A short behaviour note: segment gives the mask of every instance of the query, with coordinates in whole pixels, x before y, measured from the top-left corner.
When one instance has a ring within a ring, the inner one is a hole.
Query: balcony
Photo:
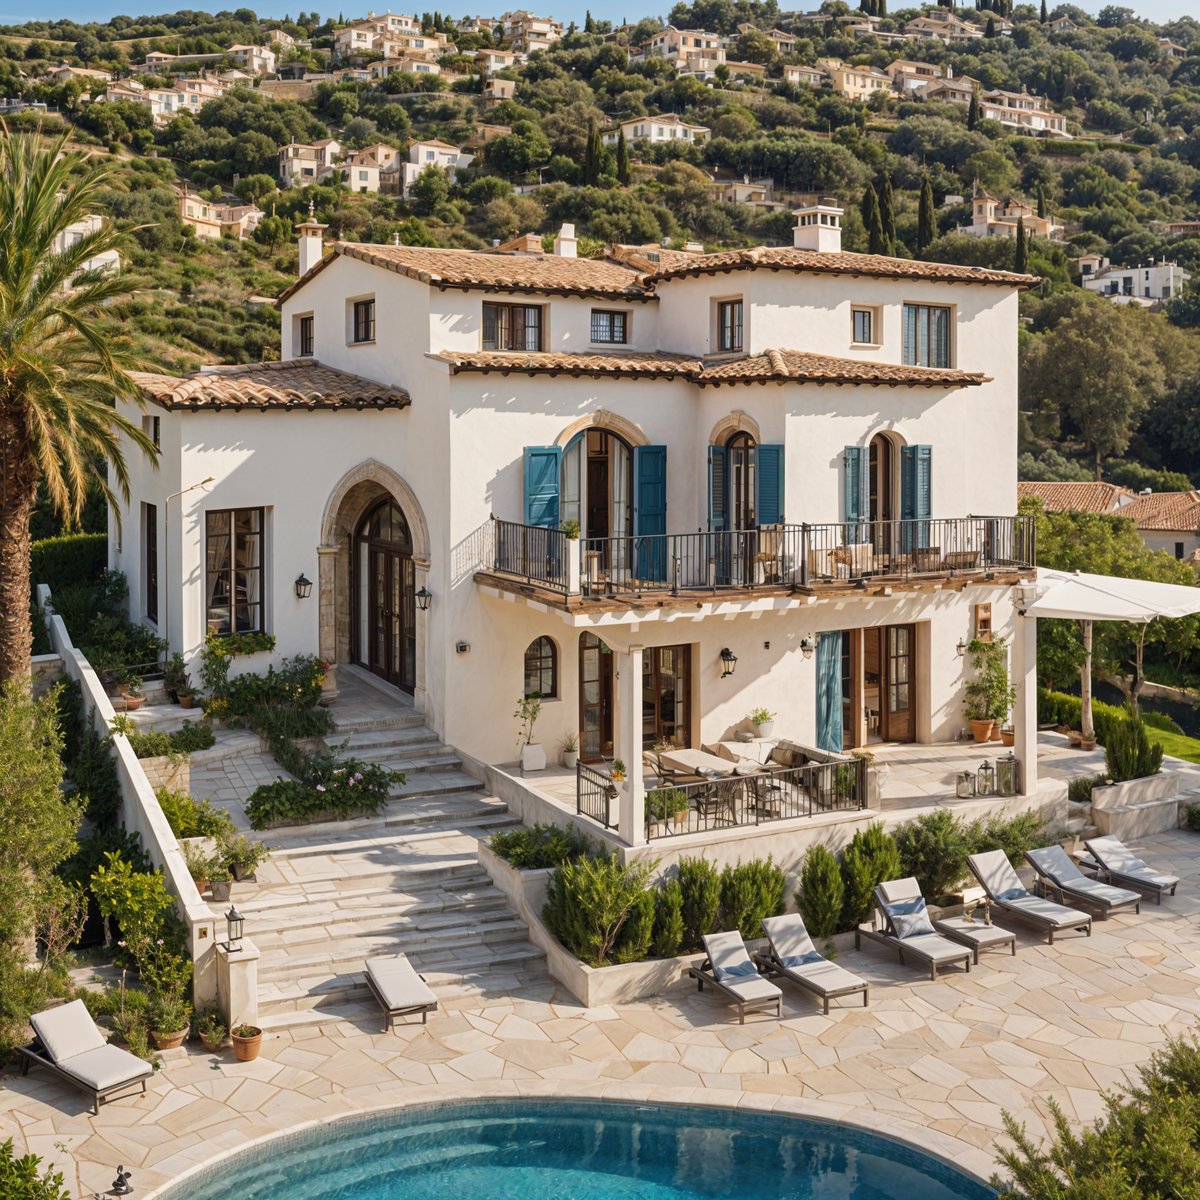
[[[897,587],[909,589],[954,580],[990,579],[1013,580],[1034,568],[1035,526],[1029,516],[973,516],[960,518],[763,526],[756,529],[572,540],[560,531],[492,518],[476,580],[569,609],[663,602],[678,597],[719,600],[750,595],[811,594]]]

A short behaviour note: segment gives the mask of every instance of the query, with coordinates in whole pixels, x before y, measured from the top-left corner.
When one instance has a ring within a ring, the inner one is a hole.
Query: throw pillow
[[[900,901],[884,906],[893,929],[897,938],[904,939],[935,933],[927,912],[924,897],[911,900]]]
[[[730,966],[720,966],[714,965],[714,971],[718,980],[723,982],[755,976],[759,973],[753,962],[748,959]]]

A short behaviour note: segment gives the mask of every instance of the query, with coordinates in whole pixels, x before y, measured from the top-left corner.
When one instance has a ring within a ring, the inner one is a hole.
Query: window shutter
[[[557,528],[560,522],[559,511],[560,468],[562,451],[559,446],[544,447],[526,447],[524,451],[524,497],[525,525]]]
[[[667,502],[666,483],[666,446],[639,446],[634,448],[635,507],[634,518],[634,531],[637,538],[637,573],[640,579],[659,581],[667,580],[666,513]]]
[[[867,465],[866,450],[859,446],[845,446],[844,451],[844,502],[848,541],[855,542],[865,540],[866,532],[865,522],[868,514],[867,487]]]
[[[784,520],[784,445],[759,445],[756,449],[756,477],[757,491],[756,506],[758,525],[781,524]]]
[[[717,532],[725,530],[726,514],[726,448],[722,446],[708,446],[708,486],[709,502],[708,525],[710,531]]]
[[[901,510],[903,519],[913,524],[905,524],[903,541],[906,549],[910,549],[914,546],[924,548],[929,546],[929,519],[931,515],[931,445],[913,445],[901,447]]]

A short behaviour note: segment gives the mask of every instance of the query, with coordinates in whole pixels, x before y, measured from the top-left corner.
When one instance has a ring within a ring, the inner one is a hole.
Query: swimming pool
[[[992,1200],[995,1192],[941,1162],[898,1143],[854,1129],[801,1118],[715,1108],[565,1100],[496,1100],[418,1107],[351,1119],[270,1141],[169,1190],[169,1200],[551,1200],[883,1200]]]

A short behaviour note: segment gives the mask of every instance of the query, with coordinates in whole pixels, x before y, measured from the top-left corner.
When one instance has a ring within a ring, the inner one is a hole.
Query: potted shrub
[[[758,738],[769,738],[773,733],[775,714],[764,707],[757,707],[750,712],[748,719],[755,728]]]
[[[140,675],[128,669],[123,669],[120,675],[118,683],[120,694],[124,699],[126,711],[136,711],[144,704],[143,681]]]
[[[185,841],[182,846],[184,860],[188,870],[199,892],[203,893],[208,889],[213,871],[219,866],[203,849],[200,843],[193,841]]]
[[[578,761],[579,743],[578,734],[573,732],[565,735],[561,744],[562,761],[565,768],[573,771]]]
[[[191,1012],[190,1006],[179,997],[168,995],[156,995],[151,1000],[148,1010],[148,1015],[152,1039],[159,1050],[166,1050],[181,1047],[190,1030]]]
[[[180,696],[185,690],[190,693],[190,679],[181,653],[175,652],[167,662],[164,669],[164,688],[169,698],[174,702],[179,702]]]
[[[675,803],[670,793],[680,789],[666,788],[657,788],[647,791],[645,798],[645,807],[647,823],[651,826],[652,836],[662,836],[667,831],[667,823],[675,818]]]
[[[568,540],[578,540],[581,530],[580,522],[576,519],[572,518],[566,520],[561,523],[560,528]]]
[[[520,723],[518,743],[523,774],[545,769],[546,763],[545,747],[533,741],[533,730],[541,709],[541,696],[536,694],[521,698],[513,715]]]
[[[1016,698],[1016,692],[1009,680],[1007,661],[1007,643],[1000,637],[988,642],[977,638],[969,643],[967,650],[976,677],[966,684],[965,714],[970,724],[974,740],[980,743],[992,740],[996,726],[1005,724]]]
[[[209,885],[213,902],[224,902],[230,900],[233,881],[231,871],[219,862],[214,864],[210,872]]]
[[[1015,730],[1011,725],[1007,725],[1000,730],[1000,734],[1002,742],[1005,747],[1012,747],[1015,742]]]
[[[220,862],[238,882],[255,882],[257,867],[265,862],[270,856],[270,849],[262,843],[253,841],[244,835],[227,832],[218,839],[218,854]]]
[[[209,1008],[202,1013],[197,1024],[197,1031],[203,1046],[209,1053],[216,1053],[223,1047],[228,1035],[228,1031],[217,1009]]]
[[[263,1033],[262,1029],[255,1026],[242,1024],[232,1030],[230,1035],[237,1060],[245,1062],[252,1061],[258,1057],[260,1051]]]

